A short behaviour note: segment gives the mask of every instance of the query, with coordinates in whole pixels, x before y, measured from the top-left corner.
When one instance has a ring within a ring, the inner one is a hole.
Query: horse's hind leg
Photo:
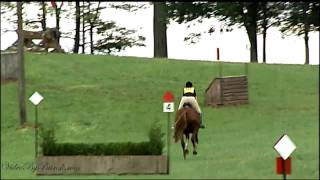
[[[196,138],[197,134],[195,133],[193,133],[191,139],[193,146],[193,154],[196,155],[197,154],[196,147]]]
[[[189,152],[188,148],[189,138],[189,134],[186,134],[186,141],[184,150],[187,155]]]
[[[186,158],[185,145],[184,139],[183,135],[181,139],[181,144],[183,152],[183,156],[185,160]]]
[[[196,140],[196,143],[199,144],[198,137],[198,133],[197,131],[195,136]]]

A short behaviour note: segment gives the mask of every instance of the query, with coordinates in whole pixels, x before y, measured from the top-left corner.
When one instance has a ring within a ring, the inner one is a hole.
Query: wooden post
[[[217,59],[219,62],[220,58],[220,55],[219,48],[216,49],[217,53]]]
[[[220,60],[220,53],[219,48],[216,49],[217,55],[217,60],[219,63],[219,77],[222,77],[222,66]]]
[[[170,174],[170,147],[171,141],[170,143],[171,136],[171,132],[170,134],[171,130],[170,125],[171,125],[170,116],[170,112],[167,112],[168,116],[167,131],[167,174]]]
[[[245,63],[245,74],[248,78],[248,63]]]
[[[18,83],[19,99],[20,119],[20,125],[24,125],[26,122],[26,111],[25,92],[25,79],[24,60],[24,45],[23,28],[22,9],[22,5],[23,3],[18,1],[17,4],[18,27]]]
[[[286,180],[286,166],[285,165],[286,161],[282,158],[281,157],[282,165],[283,175],[283,179]]]
[[[36,104],[35,106],[35,160],[37,160],[38,154],[38,108],[37,110],[38,106]]]

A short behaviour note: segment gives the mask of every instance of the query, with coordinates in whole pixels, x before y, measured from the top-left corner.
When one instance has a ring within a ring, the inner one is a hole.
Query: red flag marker
[[[168,91],[164,94],[163,99],[163,101],[166,102],[173,102],[174,98],[173,94],[169,91]]]

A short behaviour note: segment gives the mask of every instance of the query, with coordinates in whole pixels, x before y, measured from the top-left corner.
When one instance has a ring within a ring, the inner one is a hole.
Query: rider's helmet
[[[188,81],[187,83],[186,81],[186,87],[192,87],[192,85],[193,87],[192,82]]]

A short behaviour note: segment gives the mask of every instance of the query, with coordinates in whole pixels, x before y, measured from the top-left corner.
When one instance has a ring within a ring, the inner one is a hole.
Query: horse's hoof
[[[195,151],[193,151],[193,155],[197,155],[197,152]]]
[[[188,148],[187,150],[186,148],[185,153],[188,154],[189,152]]]

